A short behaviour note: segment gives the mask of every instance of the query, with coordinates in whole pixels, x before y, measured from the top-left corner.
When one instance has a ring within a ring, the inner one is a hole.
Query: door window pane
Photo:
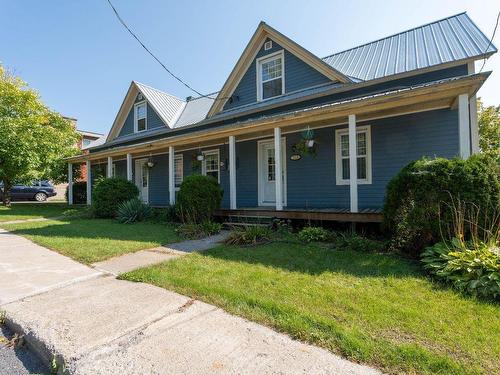
[[[268,172],[267,170],[268,181],[275,181],[275,158],[274,149],[267,149],[267,166]]]

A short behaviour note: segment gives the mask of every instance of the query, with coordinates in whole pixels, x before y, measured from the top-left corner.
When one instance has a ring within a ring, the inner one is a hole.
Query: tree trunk
[[[3,191],[3,195],[2,193],[3,201],[3,205],[7,207],[10,207],[11,205],[11,193],[12,183],[8,180],[4,179],[3,184],[4,182]]]

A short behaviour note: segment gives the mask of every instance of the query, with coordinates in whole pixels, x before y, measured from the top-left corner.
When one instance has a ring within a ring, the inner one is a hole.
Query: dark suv
[[[25,185],[17,184],[12,186],[11,191],[11,200],[35,200],[39,202],[44,202],[49,197],[55,196],[56,194],[55,190],[52,184],[47,181],[37,181],[29,185]],[[0,200],[3,196],[3,182],[0,182]]]

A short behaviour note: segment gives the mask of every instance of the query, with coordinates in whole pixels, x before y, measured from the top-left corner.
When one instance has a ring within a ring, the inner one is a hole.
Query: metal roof
[[[435,65],[477,57],[491,54],[497,51],[495,47],[473,22],[466,13],[461,13],[381,39],[328,56],[322,59],[327,63],[347,76],[363,80],[369,80],[429,67]]]
[[[150,104],[162,119],[169,127],[173,127],[173,124],[178,117],[185,104],[183,100],[164,92],[141,83],[134,81],[134,82]]]
[[[173,128],[178,128],[194,124],[201,121],[205,119],[212,105],[213,105],[216,94],[214,94],[207,97],[201,97],[189,100],[185,105],[182,112],[173,126]]]

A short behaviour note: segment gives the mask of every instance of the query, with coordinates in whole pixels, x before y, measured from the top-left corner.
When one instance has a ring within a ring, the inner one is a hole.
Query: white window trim
[[[207,175],[206,166],[206,156],[208,155],[212,155],[216,154],[218,158],[217,169],[218,167],[218,181],[220,184],[220,178],[221,174],[220,167],[220,150],[218,149],[213,149],[211,150],[207,150],[202,152],[202,153],[204,156],[204,158],[202,164],[202,174],[206,176]]]
[[[340,139],[342,135],[345,135],[349,133],[348,128],[341,129],[335,130],[335,149],[336,171],[336,185],[347,185],[351,184],[349,179],[342,179],[342,167],[341,144]],[[357,179],[358,184],[372,184],[372,164],[371,141],[371,125],[366,126],[362,126],[356,127],[356,134],[363,132],[367,133],[366,134],[366,160],[367,172],[366,179]]]
[[[264,101],[276,98],[285,94],[285,67],[284,50],[280,50],[282,51],[275,52],[256,59],[256,63],[257,97],[257,101]],[[282,62],[282,77],[281,75],[282,83],[282,93],[283,94],[264,99],[262,97],[262,64],[268,60],[272,60],[279,57],[280,57]]]
[[[177,154],[175,155],[174,156],[174,169],[175,167],[175,161],[177,160],[181,160],[181,164],[182,168],[181,167],[182,173],[182,180],[183,182],[184,172],[184,167],[183,158],[183,154]],[[180,186],[175,186],[175,168],[174,170],[174,185],[175,191],[179,191],[180,190]],[[182,182],[181,183],[182,185]]]
[[[137,133],[139,133],[148,130],[148,119],[147,121],[148,114],[148,110],[147,101],[145,100],[142,101],[134,104],[134,132]],[[139,106],[144,104],[145,106],[145,123],[146,125],[144,130],[138,130],[137,108]]]

